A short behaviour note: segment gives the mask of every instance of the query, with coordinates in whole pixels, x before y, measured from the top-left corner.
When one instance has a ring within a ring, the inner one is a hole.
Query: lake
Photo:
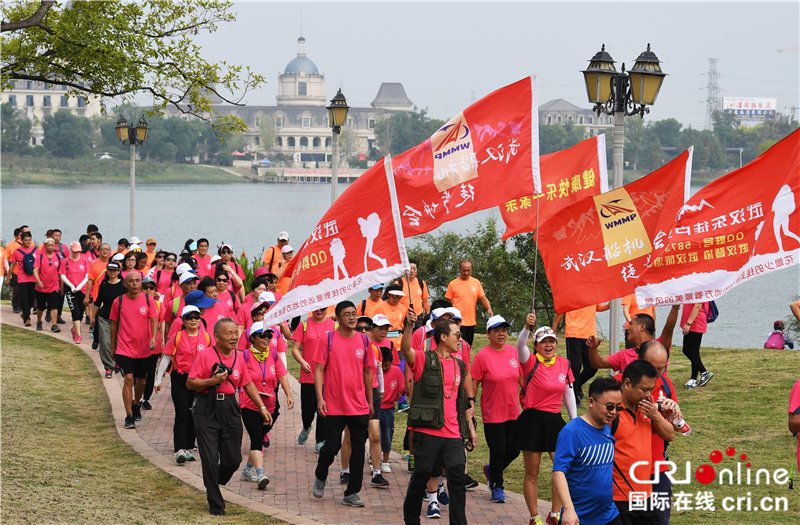
[[[237,256],[244,250],[251,258],[274,244],[280,231],[289,231],[291,245],[298,249],[327,209],[330,202],[330,186],[326,184],[142,185],[137,185],[136,235],[141,239],[156,237],[159,247],[178,251],[189,237],[210,239],[213,249],[224,242],[232,245]],[[106,241],[116,248],[116,241],[129,233],[129,187],[125,185],[65,185],[53,186],[32,185],[2,188],[2,233],[5,240],[12,238],[13,228],[21,224],[29,225],[37,241],[42,241],[45,230],[55,227],[63,230],[65,242],[77,239],[90,223],[97,224]],[[702,346],[741,348],[761,348],[775,320],[784,319],[790,314],[788,305],[800,290],[800,267],[795,266],[787,270],[767,275],[738,286],[717,301],[720,311],[719,319],[710,325]],[[463,233],[493,216],[503,225],[497,209],[483,211],[446,224],[442,229]],[[657,335],[661,330],[670,307],[658,307],[657,312]],[[608,312],[598,314],[599,329],[608,335]],[[681,345],[682,337],[676,334],[675,343]],[[498,313],[503,313],[500,305],[492,305]],[[341,193],[348,185],[340,185]]]

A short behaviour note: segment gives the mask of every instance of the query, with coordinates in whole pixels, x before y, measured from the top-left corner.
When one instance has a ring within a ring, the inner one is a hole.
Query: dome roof
[[[319,74],[317,67],[311,60],[304,56],[298,56],[291,61],[285,68],[285,74],[299,74],[300,72],[304,72],[308,74]]]

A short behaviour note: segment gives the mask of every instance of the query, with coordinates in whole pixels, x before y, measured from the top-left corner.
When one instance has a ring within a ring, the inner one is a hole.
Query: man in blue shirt
[[[562,503],[561,525],[620,525],[619,512],[613,502],[613,469],[615,439],[611,436],[610,425],[623,405],[619,383],[612,378],[605,377],[597,379],[590,385],[588,395],[588,410],[584,415],[569,422],[559,433],[555,454],[553,472],[554,491],[558,493]]]

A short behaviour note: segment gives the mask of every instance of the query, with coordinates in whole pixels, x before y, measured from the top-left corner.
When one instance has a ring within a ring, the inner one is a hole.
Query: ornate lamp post
[[[143,144],[146,139],[149,128],[143,115],[137,125],[129,124],[123,116],[120,117],[115,128],[119,138],[124,146],[130,146],[130,176],[131,180],[130,185],[130,236],[134,237],[135,221],[135,147]]]
[[[347,115],[349,108],[345,97],[339,89],[327,108],[329,112],[329,119],[330,125],[333,131],[332,152],[332,176],[331,181],[332,185],[331,192],[331,205],[333,205],[337,197],[338,187],[339,140],[339,135],[341,131],[341,127],[345,124]]]
[[[589,102],[594,104],[594,110],[599,116],[601,112],[614,117],[613,149],[613,188],[620,188],[623,184],[624,148],[624,117],[639,114],[641,118],[649,111],[649,106],[654,104],[665,76],[660,67],[660,62],[648,44],[647,49],[639,55],[633,68],[626,73],[624,62],[620,73],[615,70],[613,58],[605,51],[605,44],[601,49],[590,61],[589,67],[583,71]],[[611,303],[609,345],[611,354],[619,352],[620,328],[620,299],[614,299]]]

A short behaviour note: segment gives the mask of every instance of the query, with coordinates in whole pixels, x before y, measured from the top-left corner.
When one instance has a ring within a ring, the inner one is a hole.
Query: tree
[[[17,118],[15,108],[9,103],[4,103],[0,108],[1,112],[0,117],[0,125],[2,128],[2,135],[0,138],[0,151],[5,152],[12,152],[23,153],[28,151],[32,125],[31,121],[24,117]]]
[[[342,128],[339,138],[340,159],[346,163],[354,156],[357,151],[358,139],[357,137],[351,128]]]
[[[388,117],[379,117],[376,123],[374,133],[375,131],[377,149],[384,156],[392,154],[392,147],[395,131],[395,121]]]
[[[277,129],[275,119],[273,116],[263,116],[258,120],[261,146],[268,155],[273,150],[277,134]]]
[[[61,3],[45,0],[18,0],[4,4],[0,34],[0,90],[11,89],[13,80],[31,80],[70,87],[69,94],[75,96],[119,97],[124,101],[131,101],[136,94],[145,93],[153,97],[154,103],[150,114],[161,113],[169,105],[213,124],[217,131],[247,130],[244,120],[235,116],[220,117],[212,107],[212,97],[239,106],[248,90],[256,88],[266,80],[262,76],[252,73],[248,67],[205,61],[193,39],[201,31],[215,32],[218,23],[234,21],[234,14],[229,12],[232,3],[225,0],[190,0],[182,2],[167,0],[146,0],[135,2],[115,2],[76,1]]]
[[[222,150],[217,155],[217,162],[222,166],[232,166],[234,158],[231,152]]]
[[[75,158],[90,154],[92,149],[92,127],[90,122],[87,118],[74,115],[69,110],[62,110],[44,118],[42,125],[44,133],[43,145],[54,157],[62,157]]]
[[[375,132],[377,141],[382,153],[396,155],[416,146],[426,140],[445,124],[443,120],[431,119],[427,116],[427,110],[419,110],[415,109],[410,112],[396,113],[387,119],[380,119],[376,124]]]

